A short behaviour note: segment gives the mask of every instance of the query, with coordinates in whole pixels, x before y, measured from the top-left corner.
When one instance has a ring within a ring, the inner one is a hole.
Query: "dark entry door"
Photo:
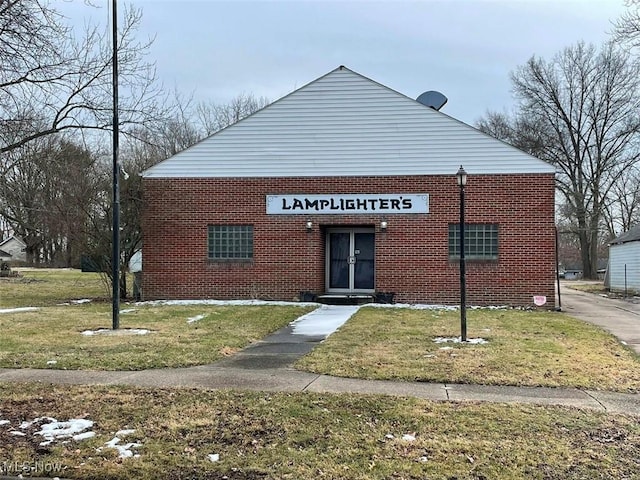
[[[373,291],[375,287],[375,235],[373,229],[335,229],[329,231],[327,235],[327,291],[340,292],[354,292]]]

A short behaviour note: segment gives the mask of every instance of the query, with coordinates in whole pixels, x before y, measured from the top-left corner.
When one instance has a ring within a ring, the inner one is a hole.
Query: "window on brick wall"
[[[465,259],[472,260],[498,260],[498,224],[465,224]],[[449,224],[449,259],[458,259],[460,256],[460,239],[459,230],[460,224]]]
[[[208,255],[209,259],[218,260],[245,260],[253,258],[253,225],[209,225],[208,230]]]

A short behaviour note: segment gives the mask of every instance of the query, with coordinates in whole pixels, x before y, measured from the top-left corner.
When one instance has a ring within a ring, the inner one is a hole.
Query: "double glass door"
[[[372,292],[375,288],[375,234],[373,229],[332,229],[327,232],[327,292]]]

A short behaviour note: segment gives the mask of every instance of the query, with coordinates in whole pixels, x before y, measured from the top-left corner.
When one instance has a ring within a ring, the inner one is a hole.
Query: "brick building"
[[[459,294],[459,193],[455,174],[462,164],[467,172],[466,217],[467,300],[470,305],[532,305],[534,296],[546,296],[548,308],[554,305],[555,244],[554,235],[554,168],[461,122],[343,67],[339,67],[261,110],[142,173],[146,203],[143,221],[144,248],[143,294],[145,298],[255,298],[293,300],[303,292],[338,295],[377,295],[393,293],[398,302],[458,303]]]

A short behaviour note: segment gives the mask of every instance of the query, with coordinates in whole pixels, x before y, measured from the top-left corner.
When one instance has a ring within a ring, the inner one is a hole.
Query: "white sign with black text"
[[[418,194],[337,194],[307,195],[303,194],[293,195],[266,195],[266,214],[302,214],[306,215],[315,214],[424,214],[429,212],[429,196],[425,193]]]

